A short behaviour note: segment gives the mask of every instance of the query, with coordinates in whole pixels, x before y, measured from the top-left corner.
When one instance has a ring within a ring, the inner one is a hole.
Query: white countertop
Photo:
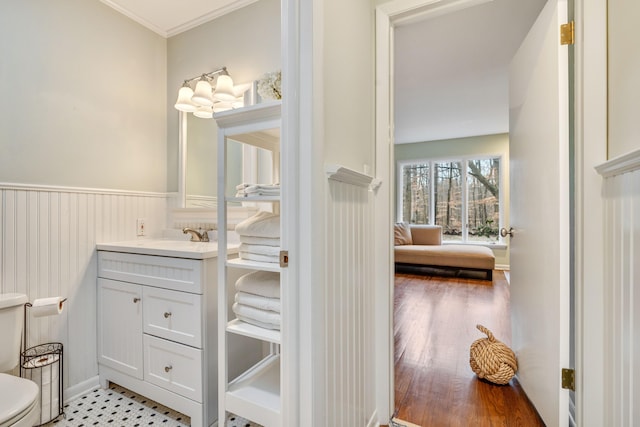
[[[106,243],[100,243],[96,244],[97,249],[107,251],[172,257],[195,259],[204,259],[217,257],[218,251],[218,242],[195,242],[179,240],[161,239],[141,239],[137,240],[125,241]],[[228,253],[238,253],[238,244],[228,244]]]

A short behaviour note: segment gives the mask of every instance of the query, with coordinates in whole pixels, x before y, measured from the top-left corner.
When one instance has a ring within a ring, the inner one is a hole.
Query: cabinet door
[[[98,279],[97,311],[98,317],[97,321],[98,327],[98,362],[136,378],[143,379],[142,365],[143,359],[142,327],[142,287],[138,285],[106,279]]]

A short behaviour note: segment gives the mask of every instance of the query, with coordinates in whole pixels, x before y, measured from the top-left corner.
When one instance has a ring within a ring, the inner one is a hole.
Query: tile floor
[[[191,425],[189,417],[177,412],[115,384],[111,384],[109,389],[97,389],[68,403],[64,408],[65,415],[43,425],[47,427],[80,427],[103,426],[139,427],[146,426],[187,427]],[[225,427],[260,427],[259,425],[248,421],[240,417],[229,415]]]

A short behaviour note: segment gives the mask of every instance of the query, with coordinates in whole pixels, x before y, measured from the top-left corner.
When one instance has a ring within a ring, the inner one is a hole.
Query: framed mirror
[[[184,112],[179,112],[179,169],[178,208],[188,208],[217,209],[217,126],[215,120],[199,118]],[[278,179],[279,173],[278,162],[279,158],[277,154],[269,150],[250,146],[229,140],[227,147],[228,176],[226,194],[232,196],[236,191],[236,185],[246,182],[275,183]]]

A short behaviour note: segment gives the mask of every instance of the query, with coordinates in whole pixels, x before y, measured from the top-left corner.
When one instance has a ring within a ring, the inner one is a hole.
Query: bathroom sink
[[[155,239],[140,239],[138,240],[97,244],[97,249],[117,252],[134,253],[149,255],[169,256],[173,257],[203,259],[217,256],[218,248],[218,242],[193,242],[189,240]],[[229,245],[228,253],[237,253],[237,245]]]

